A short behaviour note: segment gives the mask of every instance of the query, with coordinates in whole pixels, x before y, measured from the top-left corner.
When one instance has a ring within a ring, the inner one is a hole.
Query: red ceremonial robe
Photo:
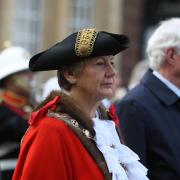
[[[39,110],[33,113],[30,120],[30,126],[27,132],[24,136],[18,161],[16,168],[14,173],[13,180],[78,180],[98,180],[111,179],[111,176],[108,171],[107,166],[102,155],[96,146],[93,140],[85,136],[80,128],[75,126],[70,123],[66,123],[60,113],[53,113],[57,116],[48,115],[48,111],[52,110],[57,109],[62,106],[69,110],[68,115],[69,113],[71,117],[76,115],[82,117],[78,119],[83,121],[86,116],[81,115],[78,108],[74,107],[73,102],[65,94],[64,96],[61,92],[60,96],[50,97],[48,101],[46,100]],[[84,126],[92,132],[92,120],[88,120],[89,124],[85,122]],[[81,121],[81,125],[83,124]]]
[[[43,117],[45,118],[41,119],[35,127],[30,127],[30,128],[24,139],[19,160],[16,169],[13,180],[44,180],[71,180],[76,179],[81,180],[99,180],[104,179],[102,174],[100,170],[97,166],[94,161],[80,141],[72,131],[63,121],[59,121],[54,118]]]

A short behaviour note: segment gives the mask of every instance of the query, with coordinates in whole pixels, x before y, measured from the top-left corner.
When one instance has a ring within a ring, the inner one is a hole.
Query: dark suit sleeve
[[[145,111],[145,110],[142,105],[138,104],[138,102],[134,100],[123,100],[116,105],[117,109],[117,113],[120,121],[120,124],[122,132],[125,142],[126,145],[128,146],[135,152],[139,155],[141,161],[145,166],[146,164],[146,158],[147,160],[146,153],[147,149],[146,140],[147,142],[146,135],[146,128],[145,119],[148,119],[147,114]]]

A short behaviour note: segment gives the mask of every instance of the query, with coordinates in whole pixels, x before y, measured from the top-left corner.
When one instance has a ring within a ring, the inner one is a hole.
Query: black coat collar
[[[160,80],[155,76],[154,76],[152,72],[153,72],[150,68],[145,74],[142,79],[141,82],[142,84],[152,91],[152,93],[160,99],[163,103],[167,105],[171,105],[175,103],[177,100],[178,102],[178,96],[170,89]]]

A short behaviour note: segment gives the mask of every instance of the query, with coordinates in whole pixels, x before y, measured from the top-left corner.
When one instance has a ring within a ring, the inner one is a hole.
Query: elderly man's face
[[[75,88],[83,94],[89,97],[90,97],[94,98],[98,100],[102,100],[104,98],[108,98],[112,96],[114,92],[114,87],[116,71],[114,67],[113,56],[101,56],[103,57],[99,57],[88,60],[85,63],[85,65],[83,69],[80,74],[76,77],[76,83],[73,88]]]
[[[164,66],[162,66],[161,71],[161,73],[175,85],[180,88],[180,53],[176,51],[176,50],[172,48],[168,48],[166,51],[166,62]]]
[[[175,79],[175,85],[180,88],[180,54],[178,53],[177,52],[174,56],[174,66],[173,75]]]

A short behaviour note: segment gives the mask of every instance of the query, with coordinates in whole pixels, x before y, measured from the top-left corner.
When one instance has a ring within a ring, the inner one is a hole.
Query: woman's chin
[[[112,90],[110,90],[103,93],[103,98],[108,98],[108,99],[113,97],[114,93]]]

